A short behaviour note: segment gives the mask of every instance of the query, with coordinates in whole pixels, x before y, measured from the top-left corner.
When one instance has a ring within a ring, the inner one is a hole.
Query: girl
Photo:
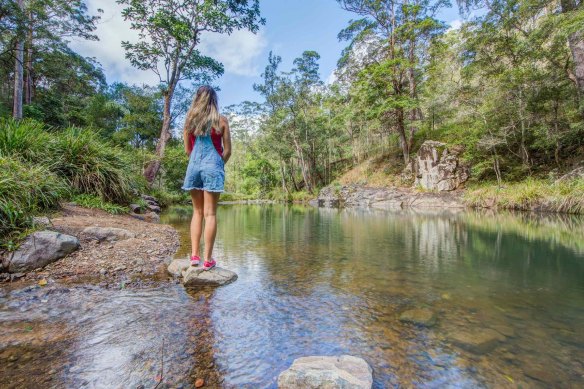
[[[212,252],[217,230],[216,211],[220,193],[224,191],[224,165],[228,160],[231,154],[231,142],[229,126],[227,119],[219,114],[217,93],[211,86],[203,86],[198,89],[191,106],[187,114],[184,129],[184,142],[185,150],[190,157],[188,166],[182,189],[190,192],[194,211],[191,223],[191,233],[192,247],[191,266],[198,266],[200,262],[200,241],[202,233],[203,217],[205,221],[205,227],[204,236],[205,244],[203,269],[208,270],[215,266],[216,262],[212,257]]]

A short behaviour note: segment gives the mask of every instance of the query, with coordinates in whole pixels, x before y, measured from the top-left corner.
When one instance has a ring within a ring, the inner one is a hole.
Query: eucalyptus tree
[[[387,128],[395,131],[399,136],[404,160],[407,164],[418,122],[422,118],[418,94],[418,84],[421,77],[422,66],[427,57],[426,53],[430,40],[445,29],[444,25],[433,17],[441,7],[448,4],[448,0],[402,0],[337,0],[343,8],[358,15],[359,19],[351,21],[348,27],[339,33],[339,39],[351,42],[339,62],[340,67],[346,66],[350,61],[350,56],[358,55],[364,58],[359,62],[364,66],[357,70],[352,90],[355,100],[366,106],[370,115],[380,119]]]
[[[15,118],[22,118],[23,104],[31,104],[33,98],[36,81],[35,63],[40,55],[55,51],[67,52],[67,38],[78,37],[90,40],[98,40],[94,32],[96,28],[96,23],[100,20],[100,15],[89,15],[85,0],[18,0],[18,23],[11,32],[15,42],[14,47],[14,85],[13,114]]]
[[[122,43],[131,64],[138,69],[152,71],[158,76],[161,85],[164,100],[163,115],[163,122],[156,148],[156,159],[150,162],[145,170],[144,176],[151,185],[160,168],[166,145],[171,136],[172,105],[177,86],[181,81],[189,80],[195,83],[207,83],[224,72],[222,64],[200,52],[198,48],[202,35],[208,33],[231,33],[235,30],[246,29],[255,33],[265,21],[260,17],[259,0],[116,0],[125,7],[122,14],[125,20],[131,21],[131,28],[139,32],[139,41],[134,43],[127,41]]]

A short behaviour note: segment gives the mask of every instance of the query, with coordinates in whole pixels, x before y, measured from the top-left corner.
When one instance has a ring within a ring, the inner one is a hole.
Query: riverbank
[[[179,240],[177,231],[169,225],[147,222],[129,215],[113,215],[101,210],[84,208],[71,204],[63,204],[61,209],[51,217],[48,229],[79,238],[80,248],[67,256],[40,269],[19,275],[1,274],[3,281],[37,282],[42,284],[60,281],[64,282],[97,284],[103,287],[114,288],[137,287],[151,284],[157,280],[166,279],[166,265],[179,248]],[[97,227],[106,231],[110,229],[119,229],[129,232],[112,240],[98,238],[93,234],[87,232],[87,227]]]

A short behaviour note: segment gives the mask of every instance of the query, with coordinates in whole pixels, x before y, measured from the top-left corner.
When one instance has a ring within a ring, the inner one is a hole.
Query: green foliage
[[[184,144],[176,144],[171,146],[166,149],[165,155],[163,161],[163,167],[162,178],[164,182],[164,187],[171,192],[182,193],[182,186],[187,168],[188,164],[189,158],[184,149]]]
[[[501,187],[491,183],[483,184],[470,189],[465,196],[465,201],[471,206],[480,208],[482,207],[521,210],[536,210],[543,204],[547,210],[566,213],[584,213],[584,180],[579,179],[556,182],[550,182],[545,180],[528,179],[517,183],[507,184]]]
[[[70,128],[57,135],[49,144],[48,151],[55,159],[54,169],[58,174],[66,179],[77,193],[95,194],[107,201],[124,203],[128,201],[132,195],[138,188],[132,175],[128,174],[130,168],[123,155],[123,151],[102,140],[93,131],[74,128]]]
[[[31,226],[31,217],[46,210],[57,206],[59,200],[69,194],[70,189],[65,182],[49,170],[46,166],[26,163],[15,158],[0,156],[0,236],[8,240],[15,234]],[[4,240],[0,244],[4,245]]]
[[[93,195],[85,194],[81,194],[73,197],[72,201],[78,205],[83,207],[90,208],[100,209],[112,214],[124,214],[129,212],[129,207],[123,206],[105,201],[101,197]]]

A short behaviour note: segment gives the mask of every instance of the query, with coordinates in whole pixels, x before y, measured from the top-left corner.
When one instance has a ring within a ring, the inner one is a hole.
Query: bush
[[[25,164],[15,159],[0,156],[0,236],[5,237],[22,230],[31,227],[31,217],[43,211],[56,207],[60,198],[69,194],[69,189],[64,181],[48,170],[44,165]]]
[[[73,202],[82,207],[100,209],[112,214],[123,214],[129,212],[129,208],[124,206],[107,202],[97,196],[85,194],[81,194],[83,195],[78,195],[73,198]]]
[[[58,174],[68,180],[76,193],[96,195],[108,202],[125,203],[139,190],[136,178],[130,173],[131,169],[121,150],[102,140],[94,133],[88,130],[83,130],[75,128],[69,128],[54,138],[49,146],[49,153],[55,157],[55,169]]]

